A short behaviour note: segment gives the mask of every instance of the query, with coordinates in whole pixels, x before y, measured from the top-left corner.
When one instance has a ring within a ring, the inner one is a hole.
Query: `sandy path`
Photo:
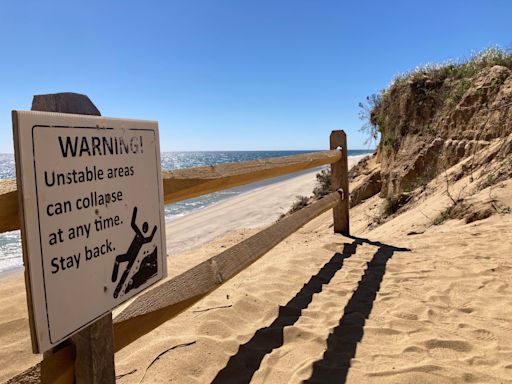
[[[416,208],[372,230],[366,229],[367,215],[379,203],[378,196],[353,209],[354,232],[375,241],[340,236],[332,233],[330,211],[305,226],[247,269],[186,312],[119,353],[116,358],[119,373],[135,371],[121,379],[120,383],[138,383],[144,374],[147,383],[344,383],[512,383],[512,260],[512,214],[502,214],[469,224],[454,219],[441,226],[424,227],[426,222],[449,203],[445,195],[435,192]],[[187,259],[206,258],[249,234],[240,234],[235,240],[232,235],[176,259],[184,269]],[[496,196],[512,207],[512,180],[494,191]],[[153,365],[149,365],[158,354],[168,350]],[[487,192],[483,191],[476,198],[486,198]],[[407,236],[412,228],[419,232]]]
[[[273,249],[266,255],[185,312],[146,335],[116,354],[116,370],[121,384],[176,383],[344,383],[512,383],[512,260],[512,214],[497,215],[469,224],[454,219],[441,226],[423,226],[427,216],[432,216],[447,204],[446,198],[435,192],[417,207],[374,229],[367,229],[367,216],[378,203],[377,196],[351,210],[354,231],[359,237],[349,238],[332,233],[332,215],[327,212],[309,223]],[[0,342],[1,380],[29,366],[37,359],[30,352],[22,280],[11,275],[9,284],[0,284],[0,305],[7,309],[0,317]],[[242,229],[169,259],[169,274],[171,278],[258,231]],[[194,223],[209,231],[210,212],[217,210],[215,220],[238,213],[238,206],[233,198],[232,207],[219,205],[198,212],[188,231],[197,230]],[[512,207],[512,180],[494,192]],[[259,204],[267,201],[263,191],[248,192]],[[413,225],[418,234],[408,235]]]
[[[273,184],[263,186],[218,203],[214,205],[168,222],[166,226],[167,248],[168,255],[174,255],[209,242],[234,230],[242,228],[248,229],[266,226],[276,221],[281,214],[287,212],[298,195],[310,196],[316,184],[316,175],[319,170],[315,169]],[[348,159],[350,167],[365,156],[353,156]]]
[[[232,231],[237,231],[218,246],[206,246],[187,258],[171,257],[168,266],[170,277],[184,271],[208,257],[220,252],[227,246],[233,245],[248,235],[249,232],[240,228],[253,228],[267,225],[275,221],[281,213],[286,212],[294,201],[297,195],[311,195],[316,179],[317,170],[312,170],[276,183],[262,186],[170,222],[166,225],[168,254],[175,255],[209,242]],[[0,382],[5,380],[23,371],[39,361],[41,355],[33,355],[31,351],[24,282],[22,271],[12,271],[0,277],[0,306],[3,310],[0,314]],[[351,165],[358,160],[361,156],[350,158]]]
[[[283,213],[287,211],[295,200],[297,195],[311,195],[316,182],[317,169],[280,182],[255,189],[176,219],[166,223],[167,251],[169,255],[179,254],[186,250],[205,244],[218,237],[240,228],[252,228],[264,226],[273,222]]]
[[[185,313],[169,322],[116,355],[118,374],[137,370],[121,379],[119,383],[138,383],[146,371],[143,383],[336,383],[512,383],[512,305],[509,299],[512,292],[510,251],[511,241],[496,241],[512,238],[512,216],[494,217],[469,225],[458,222],[448,223],[450,227],[411,237],[400,236],[399,242],[392,230],[374,242],[343,237],[331,233],[329,212],[316,219],[275,248],[263,258]],[[171,347],[194,342],[166,352],[147,370],[155,356]],[[213,253],[230,239],[223,239],[208,246]],[[198,250],[185,255],[207,257],[205,253]]]

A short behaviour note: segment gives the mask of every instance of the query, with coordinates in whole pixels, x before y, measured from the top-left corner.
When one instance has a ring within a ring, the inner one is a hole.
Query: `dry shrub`
[[[288,214],[291,214],[305,207],[309,204],[309,198],[305,196],[296,196],[296,200],[292,205],[292,206],[288,212]]]
[[[316,174],[317,184],[313,191],[314,197],[318,199],[330,193],[331,191],[331,172],[329,169],[325,169],[320,172]]]
[[[411,198],[411,195],[407,193],[402,193],[389,196],[385,199],[382,210],[383,216],[386,217],[393,215],[395,213],[409,202]]]

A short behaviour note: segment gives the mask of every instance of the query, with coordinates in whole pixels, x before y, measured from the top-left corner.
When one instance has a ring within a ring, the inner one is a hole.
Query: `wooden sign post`
[[[159,143],[157,122],[136,120],[103,118],[87,96],[69,93],[34,97],[32,111],[13,111],[13,121],[19,202],[28,304],[33,349],[35,353],[45,353],[41,368],[42,382],[58,382],[52,367],[45,363],[50,354],[57,356],[59,347],[71,343],[75,346],[75,383],[115,383],[112,309],[166,276],[165,231]]]
[[[77,384],[84,383],[115,383],[115,376],[112,314],[110,313],[71,337],[71,341],[75,348],[75,380]],[[87,96],[73,93],[38,95],[34,96],[31,111],[55,112],[101,116],[100,112]],[[53,368],[45,364],[45,359],[58,350],[59,346],[45,352],[41,368],[41,377],[43,383],[53,382]]]
[[[331,178],[332,192],[336,191],[340,192],[342,199],[338,205],[333,208],[334,232],[348,236],[350,234],[349,225],[349,193],[348,170],[348,154],[346,134],[343,130],[336,130],[331,132],[330,137],[330,150],[336,149],[340,150],[342,154],[341,159],[336,162],[331,164]]]

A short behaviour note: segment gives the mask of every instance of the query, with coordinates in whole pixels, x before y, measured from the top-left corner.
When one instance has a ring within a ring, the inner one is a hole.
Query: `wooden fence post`
[[[113,340],[113,331],[112,314],[109,313],[70,338],[75,348],[75,384],[106,384],[115,383],[115,374]],[[55,94],[39,95],[34,96],[31,110],[36,111],[55,112],[101,116],[100,112],[87,96],[74,93],[59,93]],[[54,352],[50,350],[44,354],[43,361],[41,365],[41,378],[43,383],[54,382],[54,373],[52,368],[45,364],[44,359]]]
[[[332,191],[339,191],[342,196],[342,199],[338,205],[333,208],[334,232],[348,236],[350,234],[349,227],[349,193],[348,170],[348,155],[346,135],[343,130],[336,130],[331,132],[330,137],[330,149],[337,149],[341,150],[342,155],[340,160],[331,164],[331,179]]]

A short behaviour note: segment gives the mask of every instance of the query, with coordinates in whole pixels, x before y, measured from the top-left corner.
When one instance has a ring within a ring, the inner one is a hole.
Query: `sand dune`
[[[459,382],[500,383],[511,382],[512,364],[512,316],[510,271],[512,267],[509,257],[512,243],[493,241],[498,233],[505,238],[512,239],[512,217],[493,217],[474,225],[451,223],[449,230],[402,238],[399,243],[392,234],[378,242],[330,234],[328,213],[306,226],[236,278],[209,296],[194,308],[118,354],[118,373],[137,371],[120,379],[121,383],[137,383],[155,356],[173,345],[195,343],[166,353],[150,367],[143,382],[218,383],[298,383],[302,382],[319,383],[455,383]],[[224,243],[227,239],[212,244],[213,252]],[[490,242],[494,251],[489,255]]]
[[[492,242],[496,252],[488,256],[489,243],[498,233],[512,239],[512,218],[508,217],[493,217],[473,226],[453,222],[449,231],[426,233],[417,237],[406,237],[398,243],[392,236],[377,242],[342,237],[330,233],[328,213],[314,221],[274,249],[269,254],[190,310],[116,355],[118,373],[137,371],[120,379],[120,383],[138,383],[153,358],[173,345],[195,343],[167,352],[150,367],[143,382],[220,383],[289,383],[309,382],[326,383],[341,382],[356,383],[453,383],[461,382],[510,383],[512,368],[512,314],[510,269],[510,242]],[[231,240],[226,238],[211,245],[212,253]],[[185,257],[190,257],[208,254],[195,251]]]
[[[448,198],[439,191],[430,195],[413,209],[373,229],[368,224],[380,200],[377,195],[351,210],[353,238],[333,234],[331,213],[327,212],[306,225],[251,266],[191,308],[116,354],[117,383],[354,383],[512,383],[512,260],[512,214],[497,215],[469,224],[459,220],[451,220],[441,226],[431,226],[428,219],[448,205]],[[0,304],[8,309],[1,314],[0,379],[5,379],[33,364],[38,359],[30,354],[23,286],[20,276],[13,275],[0,282]],[[171,278],[256,232],[254,228],[237,230],[178,256],[169,258],[169,274]],[[238,203],[231,206],[227,202],[197,213],[180,223],[190,226],[183,236],[202,222],[204,231],[216,230],[208,223],[216,218],[231,226],[231,218],[221,218],[240,211]],[[496,197],[512,206],[512,180],[495,190]],[[251,194],[264,203],[268,197],[262,189],[239,197],[240,207]],[[169,236],[177,235],[179,227],[171,222]],[[301,184],[290,178],[288,186]]]

